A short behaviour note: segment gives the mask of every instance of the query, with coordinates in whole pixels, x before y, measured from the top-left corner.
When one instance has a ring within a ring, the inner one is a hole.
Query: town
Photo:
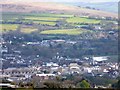
[[[3,7],[2,16],[2,20],[0,20],[0,26],[2,26],[2,29],[0,29],[1,34],[0,41],[0,49],[1,53],[0,62],[1,67],[0,70],[0,87],[23,88],[114,88],[118,87],[117,83],[119,82],[119,63],[118,38],[119,33],[118,26],[118,19],[114,13],[112,13],[86,7],[74,6],[65,5],[58,3],[40,3],[36,4],[35,2],[27,5],[23,3],[16,3],[18,2],[10,3],[4,3],[0,3]],[[56,8],[52,8],[53,4]],[[45,6],[48,5],[48,7]]]

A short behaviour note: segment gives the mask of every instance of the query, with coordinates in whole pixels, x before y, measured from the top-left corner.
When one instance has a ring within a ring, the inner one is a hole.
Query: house
[[[72,73],[80,73],[81,70],[79,65],[76,63],[69,63],[71,64],[67,67],[69,67],[69,71]]]
[[[92,57],[93,61],[93,64],[97,64],[99,62],[104,62],[109,59],[108,58],[107,56],[103,56],[101,57]]]
[[[5,52],[6,54],[8,51],[8,49],[6,48],[2,48],[1,53]]]
[[[39,45],[41,43],[39,42],[27,42],[27,45]]]
[[[60,66],[56,63],[50,62],[51,63],[46,63],[46,67],[56,67]]]
[[[36,74],[34,75],[38,77],[42,79],[41,80],[51,79],[57,76],[54,74]]]
[[[12,76],[10,76],[10,75],[0,74],[0,79],[4,79],[2,78],[7,79]]]
[[[102,30],[102,27],[99,25],[95,25],[94,28],[96,30]]]
[[[114,34],[116,32],[112,31],[109,31],[109,34]]]
[[[25,77],[25,75],[31,75],[35,73],[37,71],[35,69],[29,68],[7,68],[9,69],[4,69],[3,72],[3,74],[7,75],[16,76],[20,76],[21,75]]]
[[[3,83],[5,84],[1,83],[0,82],[0,87],[4,87],[13,88],[17,87],[15,85],[7,84]]]

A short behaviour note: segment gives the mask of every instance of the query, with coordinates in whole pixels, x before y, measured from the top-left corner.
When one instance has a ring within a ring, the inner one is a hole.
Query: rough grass
[[[67,21],[69,23],[94,23],[92,24],[100,23],[100,20],[91,19],[84,17],[71,17],[73,18],[68,18]]]
[[[21,32],[25,33],[29,33],[27,34],[34,32],[38,30],[35,28],[23,28],[22,27]]]
[[[17,88],[14,90],[35,90],[32,88]]]
[[[77,29],[62,29],[58,30],[46,30],[39,33],[42,34],[61,34],[74,35],[78,35],[84,33],[82,32],[87,32],[87,30]]]

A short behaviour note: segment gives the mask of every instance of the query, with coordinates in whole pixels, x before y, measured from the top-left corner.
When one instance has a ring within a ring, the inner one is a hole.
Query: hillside
[[[103,11],[89,9],[77,7],[78,6],[73,6],[64,4],[49,2],[28,2],[30,3],[26,2],[27,3],[21,2],[0,2],[0,3],[2,6],[2,10],[0,10],[0,11],[5,12],[43,12],[58,13],[68,13],[78,15],[85,15],[94,16],[98,16],[113,17],[117,17],[117,14],[112,13]]]
[[[118,13],[118,2],[105,2],[93,3],[79,2],[73,2],[75,3],[71,2],[65,2],[65,4],[71,5],[84,7],[88,7],[98,9],[104,11],[115,13]],[[64,2],[63,1],[63,3],[64,3]],[[105,6],[106,6],[106,7],[105,8]]]

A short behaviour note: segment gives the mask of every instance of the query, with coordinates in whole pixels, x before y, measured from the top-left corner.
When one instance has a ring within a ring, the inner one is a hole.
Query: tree
[[[119,88],[120,90],[120,79],[117,84],[117,88]]]
[[[77,87],[78,86],[81,88],[90,88],[90,84],[85,80],[83,80],[79,83],[78,83]]]
[[[62,88],[62,84],[58,82],[46,82],[44,83],[45,87],[43,88]]]
[[[120,78],[117,83],[113,84],[112,87],[115,88],[120,89]]]
[[[67,22],[66,23],[65,19],[60,20],[62,19],[59,20],[57,21],[55,26],[60,27],[68,25],[66,24]]]

